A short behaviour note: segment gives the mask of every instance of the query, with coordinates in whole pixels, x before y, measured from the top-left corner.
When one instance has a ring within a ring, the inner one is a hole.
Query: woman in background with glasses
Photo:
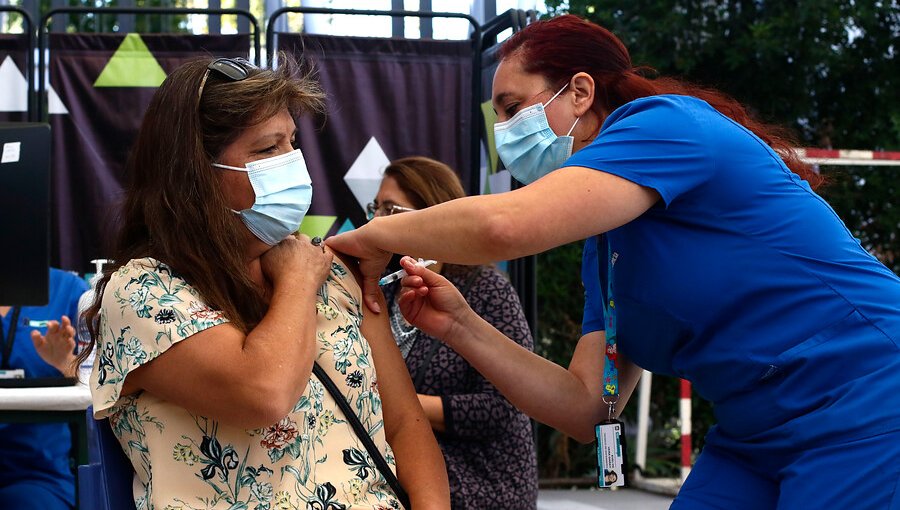
[[[362,304],[360,288],[347,267],[317,240],[294,235],[311,203],[312,186],[301,151],[293,147],[296,116],[320,111],[323,95],[317,84],[283,56],[278,70],[262,70],[241,59],[197,60],[174,70],[156,92],[147,111],[128,164],[129,181],[113,258],[97,287],[95,301],[85,315],[97,353],[91,380],[95,418],[107,418],[136,472],[134,497],[137,508],[177,509],[396,509],[404,497],[390,482],[395,472],[415,508],[449,508],[449,489],[442,459],[389,330],[387,318],[371,315]],[[370,451],[324,385],[330,379],[375,444]],[[316,361],[328,378],[310,374]]]
[[[497,389],[451,348],[407,323],[400,312],[396,298],[401,284],[394,283],[384,287],[392,331],[412,377],[419,400],[437,436],[447,467],[450,482],[452,506],[455,510],[501,508],[506,510],[531,509],[536,508],[537,482],[535,450],[530,420],[499,393]],[[462,185],[455,172],[445,164],[426,157],[408,157],[393,161],[386,169],[376,198],[367,208],[369,219],[422,209],[465,196]],[[533,340],[516,293],[506,277],[493,266],[464,266],[439,263],[429,269],[441,274],[457,286],[471,307],[510,340],[529,350],[533,350]],[[399,269],[398,255],[388,269]]]

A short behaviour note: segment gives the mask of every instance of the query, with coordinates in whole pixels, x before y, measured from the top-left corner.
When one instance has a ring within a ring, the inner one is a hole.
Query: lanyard
[[[606,322],[605,333],[606,341],[602,401],[609,406],[609,420],[613,419],[619,394],[618,387],[618,361],[616,339],[616,313],[614,296],[613,269],[618,254],[613,252],[607,237],[607,290],[604,307]]]
[[[4,342],[2,345],[2,364],[0,364],[0,368],[5,369],[9,369],[10,358],[14,340],[18,324],[19,315],[21,311],[21,307],[13,307],[11,316],[11,320],[9,329],[6,333],[6,337]],[[0,339],[2,339],[3,331],[2,321],[0,321]]]
[[[627,448],[625,442],[624,424],[615,419],[616,405],[619,397],[618,378],[618,360],[616,340],[616,314],[614,290],[613,270],[618,254],[612,251],[611,244],[607,241],[607,291],[604,302],[606,329],[606,340],[604,360],[602,401],[609,406],[608,419],[595,425],[597,451],[598,483],[599,488],[608,488],[625,486],[627,481]]]

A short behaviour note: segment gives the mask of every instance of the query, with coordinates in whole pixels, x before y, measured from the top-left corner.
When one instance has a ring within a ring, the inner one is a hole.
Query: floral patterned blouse
[[[199,331],[228,322],[221,312],[209,308],[195,289],[164,263],[151,258],[131,260],[112,275],[102,298],[98,350],[90,382],[96,418],[108,417],[113,431],[135,469],[133,489],[136,509],[177,510],[240,509],[267,510],[312,509],[316,510],[397,509],[401,505],[321,382],[312,375],[306,390],[289,414],[273,425],[249,431],[195,414],[145,391],[121,397],[122,386],[129,373]],[[381,403],[370,348],[360,332],[362,294],[352,275],[336,259],[330,274],[318,294],[317,317],[318,361],[346,397],[390,465],[394,465],[393,454],[385,439]]]

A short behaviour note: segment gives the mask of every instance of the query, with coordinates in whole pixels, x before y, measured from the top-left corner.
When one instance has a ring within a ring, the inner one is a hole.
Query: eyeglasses
[[[398,213],[413,211],[416,209],[401,206],[394,204],[384,204],[377,206],[373,202],[366,205],[367,221],[370,221],[377,216],[387,216]]]
[[[234,82],[241,81],[249,77],[251,71],[258,68],[254,64],[243,58],[238,57],[236,58],[220,58],[216,59],[209,64],[200,84],[198,91],[198,98],[201,97],[206,83],[211,71],[216,71],[230,80]]]

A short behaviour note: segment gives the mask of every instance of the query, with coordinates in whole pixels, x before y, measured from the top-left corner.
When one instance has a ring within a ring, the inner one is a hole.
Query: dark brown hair
[[[766,124],[754,118],[741,103],[721,92],[669,77],[647,78],[642,74],[652,74],[653,70],[645,67],[635,68],[624,44],[613,34],[604,28],[573,15],[565,15],[535,22],[511,36],[501,47],[499,54],[501,61],[514,55],[520,56],[525,72],[542,75],[557,90],[579,72],[588,73],[595,82],[597,91],[593,107],[597,113],[610,112],[629,102],[642,97],[666,94],[688,95],[704,100],[721,113],[746,127],[778,153],[789,168],[805,180],[815,189],[824,182],[824,178],[802,161],[793,149],[795,145],[788,130],[782,127]]]
[[[200,85],[212,57],[188,62],[170,74],[155,93],[147,110],[126,167],[128,182],[119,216],[119,227],[112,255],[115,263],[107,266],[97,286],[92,306],[83,314],[90,333],[90,344],[79,356],[79,362],[88,356],[99,337],[101,298],[112,273],[132,259],[152,257],[168,265],[195,288],[210,307],[220,310],[239,329],[247,333],[261,320],[266,308],[261,290],[250,280],[242,246],[236,240],[244,236],[242,224],[233,218],[219,184],[216,168],[210,166],[232,142],[247,129],[268,120],[286,109],[296,118],[301,113],[322,111],[324,97],[310,70],[281,54],[278,69],[252,69],[246,79],[235,82],[212,70],[199,97]]]
[[[458,198],[466,196],[460,180],[456,173],[447,165],[439,161],[424,156],[411,156],[392,161],[384,172],[384,176],[392,177],[397,182],[398,186],[409,198],[414,208],[421,209]]]

